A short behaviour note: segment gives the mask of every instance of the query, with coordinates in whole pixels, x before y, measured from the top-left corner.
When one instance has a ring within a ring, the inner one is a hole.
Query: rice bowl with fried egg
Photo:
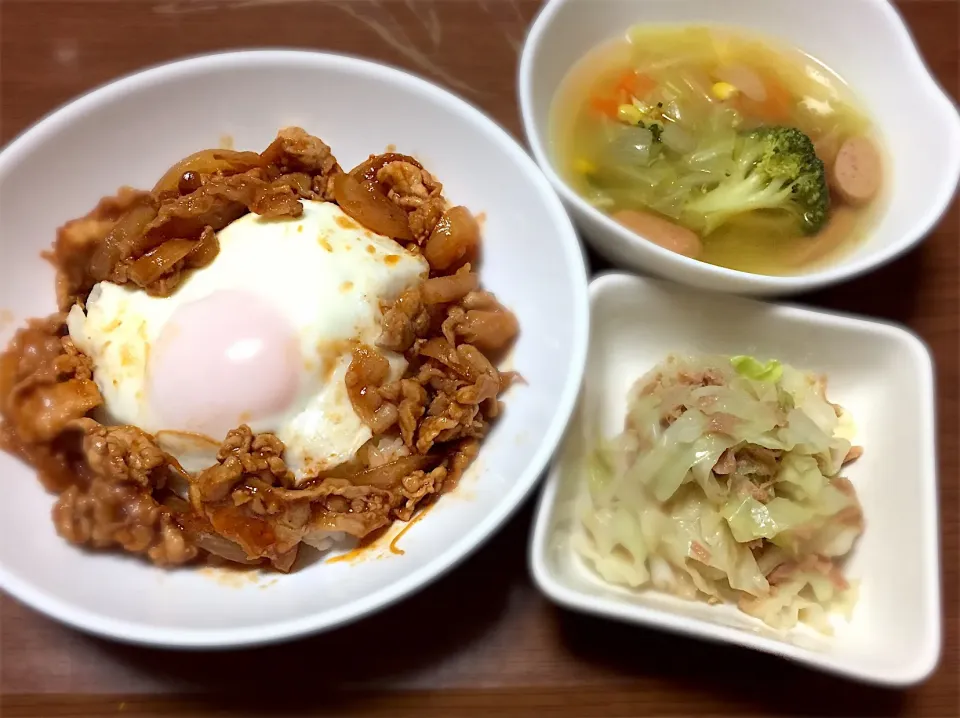
[[[263,153],[212,150],[195,153],[170,169],[150,192],[124,189],[60,230],[53,252],[61,313],[31,323],[17,334],[0,363],[3,446],[35,465],[44,484],[59,493],[53,519],[59,533],[74,544],[140,553],[159,565],[178,565],[209,554],[241,563],[267,563],[284,572],[292,567],[302,542],[324,549],[339,535],[361,538],[397,519],[410,520],[419,505],[454,488],[504,404],[498,398],[516,378],[493,365],[520,330],[515,317],[481,286],[472,265],[479,253],[479,224],[465,208],[448,206],[440,183],[412,157],[390,153],[375,156],[346,173],[323,142],[298,128],[286,128]]]

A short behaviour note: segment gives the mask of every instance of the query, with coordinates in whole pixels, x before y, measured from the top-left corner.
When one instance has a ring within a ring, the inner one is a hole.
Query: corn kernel
[[[716,99],[723,101],[727,100],[738,94],[739,90],[732,84],[725,82],[717,82],[712,87],[712,93]]]
[[[591,174],[596,171],[596,166],[591,162],[583,158],[575,160],[575,169],[578,173],[586,175]]]
[[[641,110],[633,104],[624,104],[619,106],[618,111],[618,119],[622,122],[632,125],[639,125],[643,120],[643,114]]]

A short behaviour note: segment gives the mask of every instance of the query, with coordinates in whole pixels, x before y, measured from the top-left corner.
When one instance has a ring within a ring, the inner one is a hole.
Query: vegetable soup
[[[762,274],[792,274],[838,258],[864,237],[877,216],[883,189],[884,162],[873,124],[843,80],[819,62],[800,51],[742,31],[717,27],[641,26],[586,56],[566,78],[553,107],[554,149],[562,176],[589,202],[641,236],[673,251],[717,265]]]

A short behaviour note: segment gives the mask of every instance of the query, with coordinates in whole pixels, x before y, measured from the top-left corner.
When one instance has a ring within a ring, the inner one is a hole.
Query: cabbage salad
[[[687,599],[737,603],[741,610],[780,630],[802,622],[830,635],[829,613],[849,614],[856,600],[856,587],[844,578],[837,562],[850,552],[865,524],[854,486],[840,474],[844,465],[858,457],[863,450],[850,444],[854,426],[842,408],[826,399],[826,379],[774,361],[762,362],[747,356],[670,357],[636,382],[630,392],[624,431],[612,441],[603,441],[589,453],[586,486],[577,505],[576,549],[605,581],[629,587],[652,586]]]

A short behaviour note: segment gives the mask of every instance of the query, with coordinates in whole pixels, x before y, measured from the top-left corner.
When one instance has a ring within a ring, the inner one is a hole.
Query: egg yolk
[[[249,291],[224,290],[179,307],[164,326],[152,350],[147,367],[148,401],[160,424],[172,430],[195,432],[220,440],[234,427],[285,413],[296,400],[302,363],[297,331],[286,318],[266,300]]]

